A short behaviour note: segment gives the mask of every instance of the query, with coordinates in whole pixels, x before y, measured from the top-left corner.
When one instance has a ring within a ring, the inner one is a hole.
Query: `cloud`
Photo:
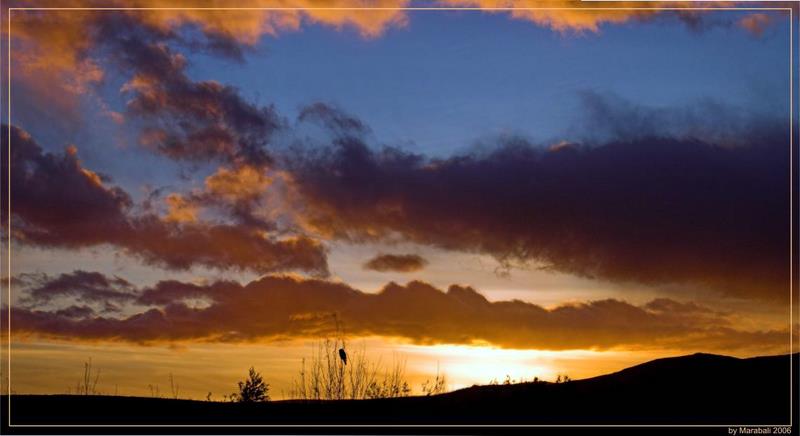
[[[364,269],[382,272],[401,272],[405,273],[418,271],[424,268],[428,264],[427,260],[418,255],[412,254],[401,255],[389,254],[382,254],[376,256],[368,261],[364,265]]]
[[[204,188],[191,194],[193,201],[208,207],[220,208],[240,222],[246,225],[267,230],[274,228],[278,217],[270,215],[276,208],[278,201],[272,194],[282,185],[281,175],[275,172],[267,173],[265,169],[248,165],[233,168],[219,167],[216,171],[205,179]]]
[[[249,271],[262,274],[267,272],[299,270],[318,275],[328,275],[326,249],[320,242],[302,235],[282,237],[237,224],[202,223],[194,224],[167,223],[158,217],[150,215],[132,220],[133,230],[107,242],[118,244],[128,252],[139,257],[147,264],[172,269],[187,269],[194,266],[203,266],[211,269]]]
[[[665,107],[652,107],[640,105],[610,93],[600,93],[592,91],[583,91],[577,94],[581,103],[577,119],[570,131],[579,133],[581,141],[589,143],[601,143],[616,140],[639,140],[651,137],[667,137],[685,141],[696,140],[727,146],[747,147],[753,145],[753,141],[766,140],[788,130],[785,122],[772,116],[767,116],[741,108],[728,105],[712,99],[699,99],[685,106]]]
[[[8,180],[10,158],[10,188],[12,225],[8,230],[8,210],[3,199],[2,224],[16,242],[33,246],[74,249],[109,244],[152,265],[173,269],[187,269],[196,265],[219,269],[247,270],[259,273],[296,270],[323,275],[327,274],[326,250],[318,241],[299,235],[271,232],[245,224],[192,220],[191,208],[173,197],[173,213],[164,219],[152,213],[134,214],[130,196],[120,188],[107,185],[108,178],[83,167],[77,157],[77,147],[71,146],[62,154],[45,153],[28,133],[16,127],[2,125],[2,180]],[[11,139],[11,156],[7,154]]]
[[[267,189],[271,182],[267,176],[257,168],[250,166],[245,166],[232,169],[221,167],[213,174],[205,180],[205,187],[207,192],[212,196],[225,198],[233,202],[242,201],[247,201],[259,197]]]
[[[403,338],[421,344],[465,344],[486,343],[509,348],[565,349],[652,348],[783,351],[788,331],[744,331],[736,329],[725,314],[695,304],[662,299],[640,306],[612,299],[564,305],[549,309],[517,300],[489,302],[473,288],[453,285],[445,292],[422,282],[411,282],[404,286],[390,283],[377,294],[364,293],[341,283],[291,277],[267,276],[243,286],[235,282],[223,281],[202,285],[165,280],[139,291],[137,303],[146,306],[143,311],[124,318],[88,316],[81,318],[48,311],[12,307],[13,333],[49,336],[70,340],[121,340],[142,343],[191,340],[242,342],[294,337],[312,337],[335,334],[334,314],[350,336],[378,335]],[[191,308],[187,302],[198,299],[207,301],[204,308]]]
[[[602,24],[618,24],[626,22],[632,19],[642,19],[656,15],[659,11],[624,9],[634,7],[658,7],[652,2],[615,2],[610,5],[602,5],[598,3],[595,7],[608,7],[603,10],[596,10],[582,9],[579,2],[564,0],[548,1],[532,0],[443,0],[442,4],[458,7],[474,7],[483,9],[491,13],[507,14],[514,19],[527,21],[558,32],[598,32]]]
[[[674,16],[694,31],[714,24],[706,23],[705,18],[708,14],[708,10],[699,10],[691,8],[733,7],[738,3],[733,1],[717,1],[704,3],[695,1],[616,1],[605,2],[598,1],[587,4],[571,0],[441,0],[440,3],[447,6],[479,8],[487,13],[506,14],[516,20],[526,21],[562,34],[576,34],[599,33],[604,25],[617,25],[633,21],[642,22],[665,16]],[[716,21],[731,22],[724,14],[721,20],[718,16]],[[782,6],[789,7],[788,2]]]
[[[342,109],[323,102],[317,102],[302,108],[298,116],[298,121],[303,122],[315,122],[320,124],[332,131],[336,132],[349,134],[358,133],[366,133],[370,130],[369,127],[356,117],[346,113]]]
[[[272,10],[213,10],[207,8],[232,6],[226,2],[204,2],[201,6],[192,0],[176,2],[173,7],[187,7],[182,10],[151,9],[164,6],[156,0],[96,2],[69,0],[58,4],[64,8],[101,6],[105,8],[122,7],[131,9],[118,11],[55,10],[41,11],[14,10],[10,30],[5,20],[2,24],[4,42],[9,38],[13,39],[12,73],[17,91],[23,88],[26,96],[17,106],[32,99],[51,107],[57,104],[61,118],[67,114],[76,119],[80,118],[80,99],[92,95],[92,90],[107,77],[105,58],[110,54],[120,54],[127,50],[116,45],[115,31],[130,36],[129,29],[136,29],[137,36],[145,38],[151,43],[172,43],[193,52],[200,51],[242,62],[244,52],[252,50],[261,37],[299,31],[305,24],[318,24],[339,29],[353,29],[365,38],[379,37],[387,28],[404,26],[407,22],[405,11],[388,9],[353,12],[349,10],[318,9],[353,6],[344,0],[283,0],[279,2],[255,0],[236,3],[237,7],[268,7]],[[30,7],[24,0],[4,3],[3,16],[9,15],[8,7]],[[406,2],[390,0],[376,3],[387,6],[404,6]],[[152,8],[148,10],[132,10],[135,8]],[[190,9],[199,5],[204,9]]]
[[[185,73],[187,62],[184,56],[174,52],[165,44],[133,24],[125,21],[128,26],[110,25],[103,28],[104,42],[112,48],[114,58],[120,69],[133,71],[132,76],[120,89],[128,97],[127,108],[130,115],[146,122],[140,142],[147,147],[172,159],[199,162],[219,160],[230,163],[245,161],[250,165],[265,166],[269,161],[266,145],[274,131],[281,127],[282,122],[272,107],[259,107],[244,100],[236,88],[213,81],[193,81]]]
[[[738,21],[738,25],[752,34],[757,37],[762,36],[765,30],[772,24],[773,20],[771,15],[763,13],[753,13],[755,14],[750,14],[743,17]]]
[[[521,263],[598,279],[654,285],[677,283],[727,294],[779,301],[788,298],[788,127],[778,121],[759,119],[736,121],[735,141],[713,129],[694,125],[695,115],[677,116],[677,112],[655,113],[631,108],[605,111],[602,125],[614,133],[590,144],[566,143],[548,149],[521,138],[503,136],[479,151],[436,159],[390,147],[370,147],[357,132],[351,135],[335,132],[327,146],[310,146],[284,159],[297,192],[304,200],[305,227],[332,238],[356,242],[404,240],[451,250],[487,253],[509,266]],[[637,128],[615,127],[620,113]],[[678,134],[679,125],[689,126],[686,134]],[[603,102],[610,109],[615,103]]]
[[[77,270],[70,273],[61,274],[56,277],[51,277],[45,274],[25,274],[18,277],[22,283],[17,285],[28,288],[23,302],[30,305],[39,305],[48,303],[57,298],[68,298],[73,301],[84,303],[97,303],[101,302],[116,303],[125,303],[137,299],[136,295],[131,292],[136,289],[130,282],[118,277],[108,277],[100,273]],[[73,315],[85,309],[79,310],[75,307],[66,309],[72,317]]]
[[[86,318],[94,315],[95,311],[91,307],[85,306],[80,306],[74,305],[66,308],[55,311],[54,314],[59,317],[70,318]]]
[[[410,2],[406,0],[381,0],[369,3],[371,7],[388,9],[378,9],[358,11],[337,8],[353,7],[353,3],[343,0],[283,0],[278,2],[261,0],[246,0],[235,5],[239,7],[250,7],[287,8],[282,10],[211,11],[205,10],[154,11],[143,14],[143,20],[156,26],[168,28],[183,24],[197,25],[205,32],[225,40],[230,39],[246,44],[255,44],[262,35],[276,35],[300,30],[303,24],[319,24],[339,30],[354,30],[364,37],[369,38],[378,37],[389,28],[406,26],[408,20],[406,11],[390,8],[407,6]],[[154,0],[139,0],[138,5],[153,5]],[[227,2],[219,2],[219,7],[230,7]]]
[[[182,196],[180,194],[172,193],[165,198],[165,201],[168,207],[168,212],[165,218],[166,221],[173,222],[196,222],[198,218],[197,219],[198,210],[196,206],[190,203]]]
[[[224,216],[235,225],[267,233],[290,232],[292,227],[291,220],[284,216],[287,209],[281,205],[287,195],[283,193],[285,186],[284,176],[281,172],[246,164],[236,166],[221,166],[205,178],[203,185],[186,192],[172,192],[163,197],[166,205],[165,221],[182,223],[197,222],[201,216]],[[163,194],[166,189],[162,189],[150,194],[144,206],[154,211],[154,200]]]
[[[117,234],[122,234],[129,230],[130,224],[126,218],[126,211],[133,205],[130,196],[120,188],[107,186],[99,175],[83,167],[77,157],[77,147],[68,146],[62,154],[45,153],[28,133],[16,127],[2,125],[2,174],[5,181],[9,175],[9,164],[11,168],[9,185],[12,202],[12,236],[19,240],[34,244],[74,247],[84,245],[98,245],[110,240]],[[3,203],[3,225],[7,226],[8,209]],[[9,156],[9,139],[11,143]]]
[[[709,104],[692,114],[648,112],[587,94],[586,107],[595,104],[593,134],[607,133],[594,148],[566,143],[547,152],[523,139],[501,138],[491,152],[437,160],[391,148],[373,150],[361,139],[368,126],[331,105],[314,104],[301,111],[300,121],[317,123],[334,132],[333,145],[290,160],[286,177],[300,200],[305,228],[335,238],[359,241],[396,237],[449,249],[490,253],[506,264],[537,262],[555,270],[612,280],[654,284],[689,283],[733,294],[782,298],[787,267],[782,250],[785,228],[776,225],[784,211],[788,183],[779,167],[787,161],[778,130],[751,126]],[[139,257],[149,264],[181,269],[196,265],[267,272],[297,269],[325,274],[325,248],[316,240],[300,235],[283,239],[272,217],[258,215],[266,194],[255,194],[253,187],[273,188],[272,151],[267,150],[272,133],[286,126],[272,107],[249,104],[236,89],[213,81],[194,81],[186,74],[187,60],[173,46],[216,52],[236,59],[238,45],[254,43],[265,25],[246,16],[209,11],[164,13],[137,12],[59,15],[21,13],[21,39],[62,51],[76,62],[92,61],[100,49],[117,67],[133,73],[122,89],[130,97],[126,119],[146,123],[142,144],[173,159],[196,162],[217,161],[225,165],[207,179],[204,192],[168,195],[169,215],[133,215],[130,196],[79,164],[74,151],[60,155],[37,152],[17,160],[33,170],[15,182],[14,237],[30,245],[75,248],[109,243]],[[716,137],[694,126],[708,114],[722,114],[731,133],[715,130]],[[538,24],[592,29],[576,18],[564,18],[564,24],[531,15]],[[227,222],[201,221],[201,206],[223,209]],[[318,13],[338,26],[353,24],[345,10]],[[198,41],[187,41],[178,29],[184,25],[200,27],[204,36]],[[68,34],[76,51],[69,54],[58,38]],[[77,65],[53,58],[55,69]],[[57,206],[53,215],[41,206],[49,201]],[[305,17],[318,12],[294,11]]]

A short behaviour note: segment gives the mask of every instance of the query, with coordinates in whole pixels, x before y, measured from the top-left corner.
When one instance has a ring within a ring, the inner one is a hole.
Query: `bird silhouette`
[[[339,356],[345,365],[347,364],[347,355],[344,349],[345,348],[340,348],[339,351]]]

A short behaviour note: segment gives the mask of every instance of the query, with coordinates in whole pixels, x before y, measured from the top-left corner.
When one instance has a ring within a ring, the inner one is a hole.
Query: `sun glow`
[[[437,363],[440,372],[446,374],[448,381],[448,388],[452,390],[470,386],[474,384],[502,383],[507,379],[512,382],[531,381],[535,377],[547,381],[553,381],[561,374],[566,374],[573,378],[597,375],[596,369],[586,367],[587,362],[597,362],[598,358],[602,360],[612,360],[623,357],[621,352],[610,351],[572,350],[559,351],[506,349],[488,346],[444,345],[425,346],[411,345],[402,345],[398,351],[409,356],[409,371],[420,373],[435,374]]]

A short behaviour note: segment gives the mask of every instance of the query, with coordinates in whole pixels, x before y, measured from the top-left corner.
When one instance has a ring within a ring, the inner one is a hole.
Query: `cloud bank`
[[[601,123],[611,134],[602,133],[603,140],[581,144],[565,142],[546,148],[519,137],[503,137],[477,151],[436,159],[396,148],[369,144],[360,130],[332,130],[330,142],[308,146],[285,157],[284,162],[302,202],[306,227],[327,237],[355,242],[403,240],[450,250],[490,254],[508,266],[523,264],[599,279],[655,285],[684,284],[731,295],[782,301],[788,296],[789,184],[789,132],[784,122],[755,117],[737,121],[734,132],[721,132],[728,123],[699,125],[696,114],[673,111],[649,111],[635,106],[618,108],[616,102],[593,98],[592,105],[605,107]]]
[[[75,341],[120,340],[141,343],[151,343],[194,340],[245,342],[283,338],[317,337],[335,333],[337,318],[349,336],[377,335],[403,338],[419,344],[468,344],[487,343],[506,348],[566,349],[653,348],[777,351],[786,346],[787,331],[739,331],[726,314],[692,303],[660,298],[640,306],[613,299],[563,305],[550,309],[517,300],[492,302],[470,287],[454,285],[443,291],[423,282],[413,281],[404,286],[389,282],[378,294],[364,293],[341,283],[292,277],[268,276],[243,285],[230,281],[199,284],[163,280],[153,286],[135,290],[137,313],[126,317],[97,316],[84,309],[72,309],[67,312],[38,310],[31,307],[12,307],[13,334],[46,336]],[[41,281],[29,291],[37,295],[76,292],[82,295],[95,295],[102,290],[96,277],[78,271]],[[115,292],[119,278],[107,278],[107,292]],[[200,307],[191,302],[204,301]]]

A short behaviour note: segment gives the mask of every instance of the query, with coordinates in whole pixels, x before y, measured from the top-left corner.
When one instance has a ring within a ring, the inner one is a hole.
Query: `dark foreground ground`
[[[88,424],[103,425],[240,425],[244,424],[347,425],[446,425],[485,424],[660,424],[775,425],[789,424],[790,386],[794,386],[794,406],[797,406],[797,370],[798,354],[793,354],[794,373],[790,382],[790,355],[743,359],[707,354],[696,355],[656,360],[607,375],[559,384],[545,383],[472,387],[439,396],[376,400],[311,402],[284,401],[256,404],[243,404],[131,397],[49,395],[15,395],[10,398],[11,425],[27,424],[74,425]],[[2,405],[5,416],[9,399],[4,396]]]

